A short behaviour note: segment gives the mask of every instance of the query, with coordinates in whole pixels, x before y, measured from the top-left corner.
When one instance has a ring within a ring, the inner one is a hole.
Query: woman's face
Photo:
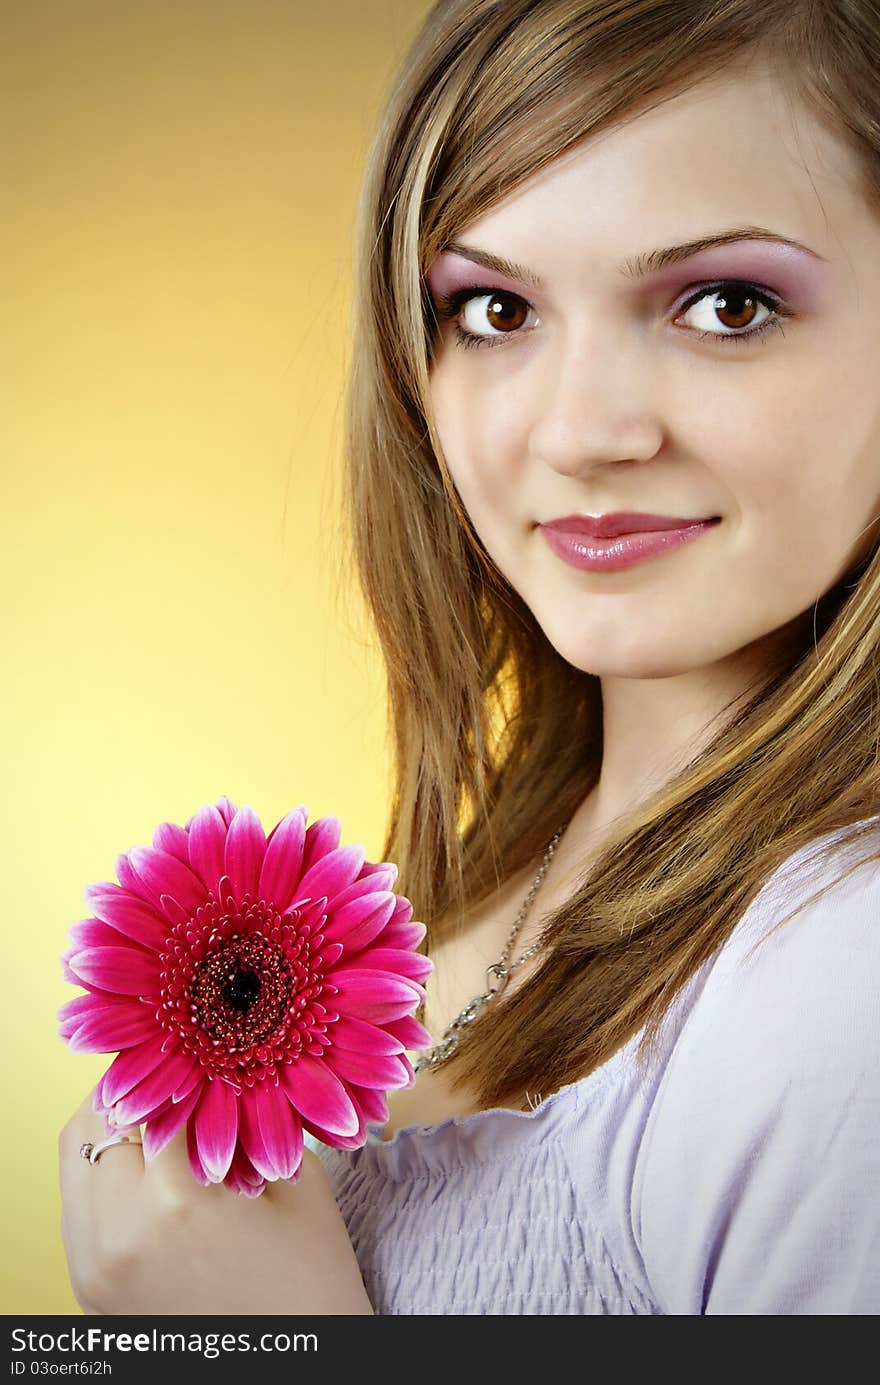
[[[709,81],[604,136],[591,138],[456,236],[459,253],[443,252],[429,269],[428,284],[436,308],[464,288],[477,290],[441,322],[431,372],[431,403],[446,462],[471,521],[497,567],[528,605],[556,650],[575,667],[599,675],[660,678],[725,660],[805,613],[871,544],[880,510],[880,221],[859,191],[854,155],[799,104],[792,108],[766,68]],[[553,546],[541,524],[569,516],[608,516],[622,511],[711,522],[674,541],[590,540],[585,534]],[[487,266],[492,259],[508,261],[508,273]],[[707,243],[689,254],[676,249],[695,242]]]

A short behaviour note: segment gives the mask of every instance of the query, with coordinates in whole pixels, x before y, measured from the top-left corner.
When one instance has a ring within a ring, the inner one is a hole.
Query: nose
[[[529,438],[531,456],[563,475],[579,476],[602,466],[649,461],[663,444],[664,431],[655,402],[656,383],[645,348],[616,334],[613,338],[583,329],[576,338],[560,344],[558,351],[548,350],[535,384],[533,420]]]

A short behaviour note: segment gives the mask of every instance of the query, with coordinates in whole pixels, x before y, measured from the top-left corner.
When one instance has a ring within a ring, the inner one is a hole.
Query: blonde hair
[[[774,56],[781,82],[847,138],[858,154],[866,197],[880,207],[880,38],[873,0],[445,0],[431,9],[390,93],[366,166],[357,236],[353,350],[347,397],[344,505],[356,575],[380,643],[387,676],[394,791],[383,854],[399,866],[398,886],[428,926],[427,950],[503,882],[535,861],[598,780],[602,742],[599,680],[565,662],[482,547],[448,473],[427,403],[433,324],[424,273],[455,233],[585,136],[651,108],[739,59],[760,52]],[[722,722],[712,744],[615,832],[568,900],[544,922],[544,959],[527,985],[487,1007],[447,1066],[454,1084],[474,1083],[482,1105],[500,1104],[526,1087],[547,1094],[597,1068],[644,1026],[643,1062],[677,991],[723,942],[774,869],[808,842],[851,824],[860,841],[880,800],[878,662],[880,646],[880,562],[873,549],[797,625],[791,659]]]

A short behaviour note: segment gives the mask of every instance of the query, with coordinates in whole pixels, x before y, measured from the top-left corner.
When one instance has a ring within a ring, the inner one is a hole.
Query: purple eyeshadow
[[[435,300],[446,297],[460,288],[467,286],[479,287],[485,285],[487,291],[503,288],[521,294],[525,292],[524,287],[514,280],[478,265],[462,257],[444,253],[432,265],[427,275],[427,284]]]
[[[745,240],[707,249],[638,281],[620,277],[623,288],[637,292],[645,288],[684,293],[688,287],[724,278],[746,280],[802,307],[816,307],[831,288],[831,270],[826,263],[796,248],[770,241]],[[478,265],[462,256],[445,251],[437,257],[425,277],[435,302],[466,286],[508,290],[532,301],[534,292],[518,281]]]

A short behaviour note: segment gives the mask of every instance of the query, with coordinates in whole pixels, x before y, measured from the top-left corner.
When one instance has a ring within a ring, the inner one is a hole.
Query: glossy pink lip
[[[679,530],[691,525],[709,522],[712,517],[674,517],[638,512],[616,512],[595,516],[574,514],[543,523],[540,527],[558,532],[586,535],[593,538],[612,538],[624,534],[652,531]]]
[[[717,517],[704,520],[670,520],[667,516],[617,515],[599,517],[598,521],[582,516],[573,516],[539,526],[549,547],[567,564],[578,569],[596,572],[619,571],[692,542],[715,527]],[[596,536],[584,530],[585,519],[588,526],[596,528],[604,521],[607,528],[617,528],[624,519],[629,527],[635,522],[651,521],[653,528],[632,528],[606,536]],[[573,528],[573,521],[580,521],[580,529]]]

